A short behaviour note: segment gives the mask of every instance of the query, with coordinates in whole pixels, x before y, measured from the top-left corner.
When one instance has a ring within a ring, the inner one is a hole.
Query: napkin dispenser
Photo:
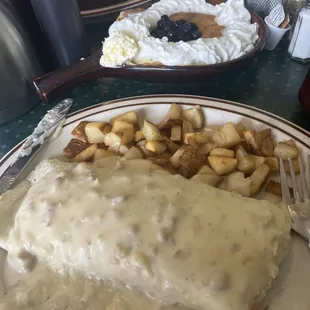
[[[32,45],[21,15],[17,12],[18,1],[10,0],[0,0],[0,70],[1,74],[0,93],[0,123],[3,123],[19,116],[27,111],[40,101],[32,82],[35,77],[40,76],[43,72]]]

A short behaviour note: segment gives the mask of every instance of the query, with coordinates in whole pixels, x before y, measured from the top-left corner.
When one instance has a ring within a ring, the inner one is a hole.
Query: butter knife
[[[26,140],[22,146],[14,162],[8,167],[0,178],[0,196],[12,187],[20,173],[21,173],[29,162],[51,136],[57,128],[61,125],[71,106],[74,100],[70,99],[65,99],[56,105],[53,109],[49,110],[39,123],[30,136]]]

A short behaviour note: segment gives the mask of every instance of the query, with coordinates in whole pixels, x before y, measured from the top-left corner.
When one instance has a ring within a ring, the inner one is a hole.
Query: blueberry
[[[150,34],[152,34],[150,35],[156,38],[158,38],[158,34],[157,29],[153,29]]]
[[[165,22],[166,23],[170,21],[168,15],[163,15],[161,18],[161,20]]]
[[[184,34],[183,39],[184,42],[191,41],[192,39],[192,38],[191,34],[187,33],[188,34]]]
[[[185,23],[187,24],[184,24],[183,28],[185,33],[187,33],[191,31],[192,31],[192,27],[190,23]]]
[[[190,23],[189,23],[191,27],[191,30],[198,30],[198,28],[196,24],[192,22]]]
[[[167,32],[167,36],[168,40],[174,42],[176,38],[176,35],[174,31],[173,30],[169,30],[171,31]]]
[[[166,36],[166,32],[164,30],[160,29],[158,29],[157,32],[158,38],[160,38],[160,39]]]
[[[160,29],[162,29],[164,25],[164,24],[163,20],[159,20],[157,23],[157,27]]]
[[[201,36],[201,34],[199,30],[196,30],[192,32],[191,35],[193,40],[199,39]]]

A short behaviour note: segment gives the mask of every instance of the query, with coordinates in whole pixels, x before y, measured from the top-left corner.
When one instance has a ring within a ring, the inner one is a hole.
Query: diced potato
[[[255,163],[252,157],[250,156],[249,156],[245,149],[240,145],[239,145],[236,150],[236,159],[238,160],[238,164],[237,169],[242,172],[246,174],[253,172],[255,168]]]
[[[198,152],[201,156],[209,155],[211,151],[215,148],[217,148],[217,144],[213,142],[208,142],[210,143],[207,143],[199,147]]]
[[[163,139],[162,135],[160,132],[160,131],[157,126],[156,126],[152,123],[145,120],[144,123],[142,130],[144,136],[146,140],[151,141],[162,141]]]
[[[123,121],[127,123],[133,124],[134,125],[138,123],[137,116],[135,111],[130,111],[125,113],[124,113],[115,117],[110,120],[111,124],[114,125],[114,123],[116,120]]]
[[[141,130],[137,130],[139,131],[136,131],[134,139],[135,142],[138,142],[144,139],[145,139],[145,138],[142,131]]]
[[[270,172],[278,172],[280,170],[279,163],[279,159],[276,157],[272,156],[270,157],[266,157],[266,159],[265,163],[269,166],[270,170]]]
[[[259,192],[263,186],[265,182],[266,181],[270,170],[268,165],[264,164],[262,164],[259,168],[255,170],[251,176],[249,178],[251,181],[251,195],[253,195]]]
[[[227,157],[213,156],[209,156],[208,159],[212,169],[219,175],[222,175],[227,174],[235,170],[238,164],[238,162],[235,158]]]
[[[281,158],[285,160],[289,158],[295,159],[294,158],[298,157],[298,151],[297,147],[286,143],[281,142],[277,144],[274,149],[274,156],[278,157],[276,158]]]
[[[193,128],[202,128],[204,125],[204,116],[203,112],[199,106],[196,107],[188,109],[183,112],[183,118],[188,121],[192,124]]]
[[[94,156],[94,160],[99,160],[97,159],[104,158],[114,156],[118,156],[118,153],[112,151],[100,149],[97,149],[95,152]]]
[[[197,144],[201,145],[205,144],[209,141],[209,137],[206,132],[196,132],[194,133],[185,133],[184,138],[184,143],[187,144],[191,144],[190,141],[191,140],[195,142]]]
[[[107,133],[111,131],[111,125],[103,122],[89,122],[85,127],[85,133],[90,144],[91,143],[104,143],[105,135]]]
[[[170,107],[168,111],[167,116],[168,117],[171,119],[176,120],[181,120],[182,118],[182,113],[181,106],[177,104],[173,103]]]
[[[181,155],[179,159],[180,164],[179,173],[182,175],[187,178],[191,178],[194,174],[196,174],[202,165],[203,163],[202,157],[197,153],[197,149],[194,148],[190,146],[186,146],[184,151]]]
[[[243,147],[247,153],[249,153],[253,152],[253,151],[250,145],[243,139],[244,140],[241,140],[240,144],[236,146],[237,149],[239,145]]]
[[[299,162],[298,158],[296,158],[292,160],[293,168],[295,172],[296,173],[300,173],[300,169]],[[286,172],[290,172],[290,166],[288,161],[284,160],[283,162],[284,164],[284,168]]]
[[[258,156],[250,154],[249,153],[249,157],[254,161],[255,169],[258,169],[262,164],[266,163],[266,157]]]
[[[291,139],[289,140],[283,141],[281,142],[286,144],[297,148],[296,145],[295,141]]]
[[[165,142],[167,146],[170,151],[170,152],[175,153],[180,147],[180,146],[172,141],[165,137],[164,138],[164,142]]]
[[[164,153],[166,151],[167,147],[167,146],[165,142],[155,141],[148,141],[146,145],[145,146],[148,150],[153,152],[156,153]]]
[[[88,140],[85,131],[85,129],[86,125],[90,122],[86,121],[81,121],[73,130],[71,133],[75,138],[84,142],[88,142]]]
[[[66,157],[71,159],[86,149],[90,146],[90,144],[86,142],[84,142],[78,139],[71,139],[67,146],[64,148],[63,152]]]
[[[272,181],[269,181],[266,187],[266,191],[280,197],[282,197],[282,192],[281,183],[271,180]]]
[[[134,146],[132,147],[128,150],[123,157],[123,158],[127,160],[136,159],[143,159],[144,155],[143,157],[143,152],[137,147]]]
[[[181,155],[185,152],[186,148],[186,146],[181,146],[179,150],[175,152],[173,156],[170,158],[170,162],[174,168],[178,169],[180,166],[180,159]]]
[[[170,140],[173,141],[177,141],[177,142],[182,140],[182,130],[181,126],[173,126],[171,129],[171,136]]]
[[[113,132],[123,132],[128,130],[128,129],[132,131],[134,131],[134,125],[120,120],[115,120],[113,124],[112,131]]]
[[[226,181],[227,186],[227,190],[231,192],[235,192],[240,194],[245,197],[249,197],[251,193],[251,179],[249,178],[245,178],[243,173],[238,171],[233,173],[229,175]]]
[[[199,172],[190,179],[195,180],[199,180],[206,184],[210,185],[211,186],[216,186],[219,182],[221,179],[221,177],[217,175],[215,171],[210,168],[209,166],[205,165],[198,171]]]
[[[73,158],[73,162],[83,162],[92,160],[94,156],[97,149],[97,145],[95,144],[93,144],[91,145],[80,153]]]
[[[244,136],[243,132],[247,130],[247,129],[243,123],[241,122],[235,125],[236,129],[238,132],[241,138],[244,138]]]
[[[238,132],[233,123],[229,122],[230,123],[227,123],[212,135],[212,141],[216,143],[217,143],[218,147],[225,148],[231,148],[237,145],[241,142],[241,138]]]
[[[235,154],[233,150],[222,148],[215,148],[211,150],[210,155],[211,156],[230,157],[234,157]]]
[[[159,123],[158,122],[157,126],[160,130],[169,129],[176,125],[176,123],[181,123],[181,120],[177,122],[174,120],[166,117],[166,118]]]
[[[106,146],[119,145],[121,144],[122,134],[123,133],[119,133],[109,132],[111,133],[107,133],[105,136],[104,142]]]
[[[133,128],[129,128],[127,129],[122,132],[121,133],[121,143],[122,145],[127,144],[128,144],[134,141],[134,132]]]
[[[183,143],[185,140],[185,135],[189,133],[193,133],[194,131],[194,129],[192,125],[189,121],[185,120],[184,120],[182,125],[183,139]]]
[[[269,128],[262,131],[258,132],[254,130],[248,130],[244,131],[244,136],[247,142],[252,148],[254,152],[254,154],[264,156],[272,156],[273,154],[274,145],[273,144],[273,140],[271,136],[271,129]]]

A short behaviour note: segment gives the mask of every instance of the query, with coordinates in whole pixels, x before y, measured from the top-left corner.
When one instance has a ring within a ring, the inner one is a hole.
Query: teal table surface
[[[146,81],[135,81],[128,79],[102,79],[76,87],[54,102],[47,105],[40,103],[27,113],[15,120],[0,126],[0,158],[19,142],[29,135],[46,112],[58,101],[66,97],[74,98],[74,103],[70,111],[71,112],[96,104],[119,98],[153,94],[185,94],[198,95],[219,98],[235,101],[262,109],[282,117],[310,131],[310,115],[301,108],[298,101],[298,91],[308,70],[309,66],[300,64],[289,58],[287,53],[288,41],[283,39],[279,46],[273,51],[262,51],[243,69],[223,74],[217,77],[206,79],[203,83],[190,84],[150,83]],[[100,42],[107,34],[107,25],[103,24],[86,24],[90,40],[94,48],[99,47]]]

